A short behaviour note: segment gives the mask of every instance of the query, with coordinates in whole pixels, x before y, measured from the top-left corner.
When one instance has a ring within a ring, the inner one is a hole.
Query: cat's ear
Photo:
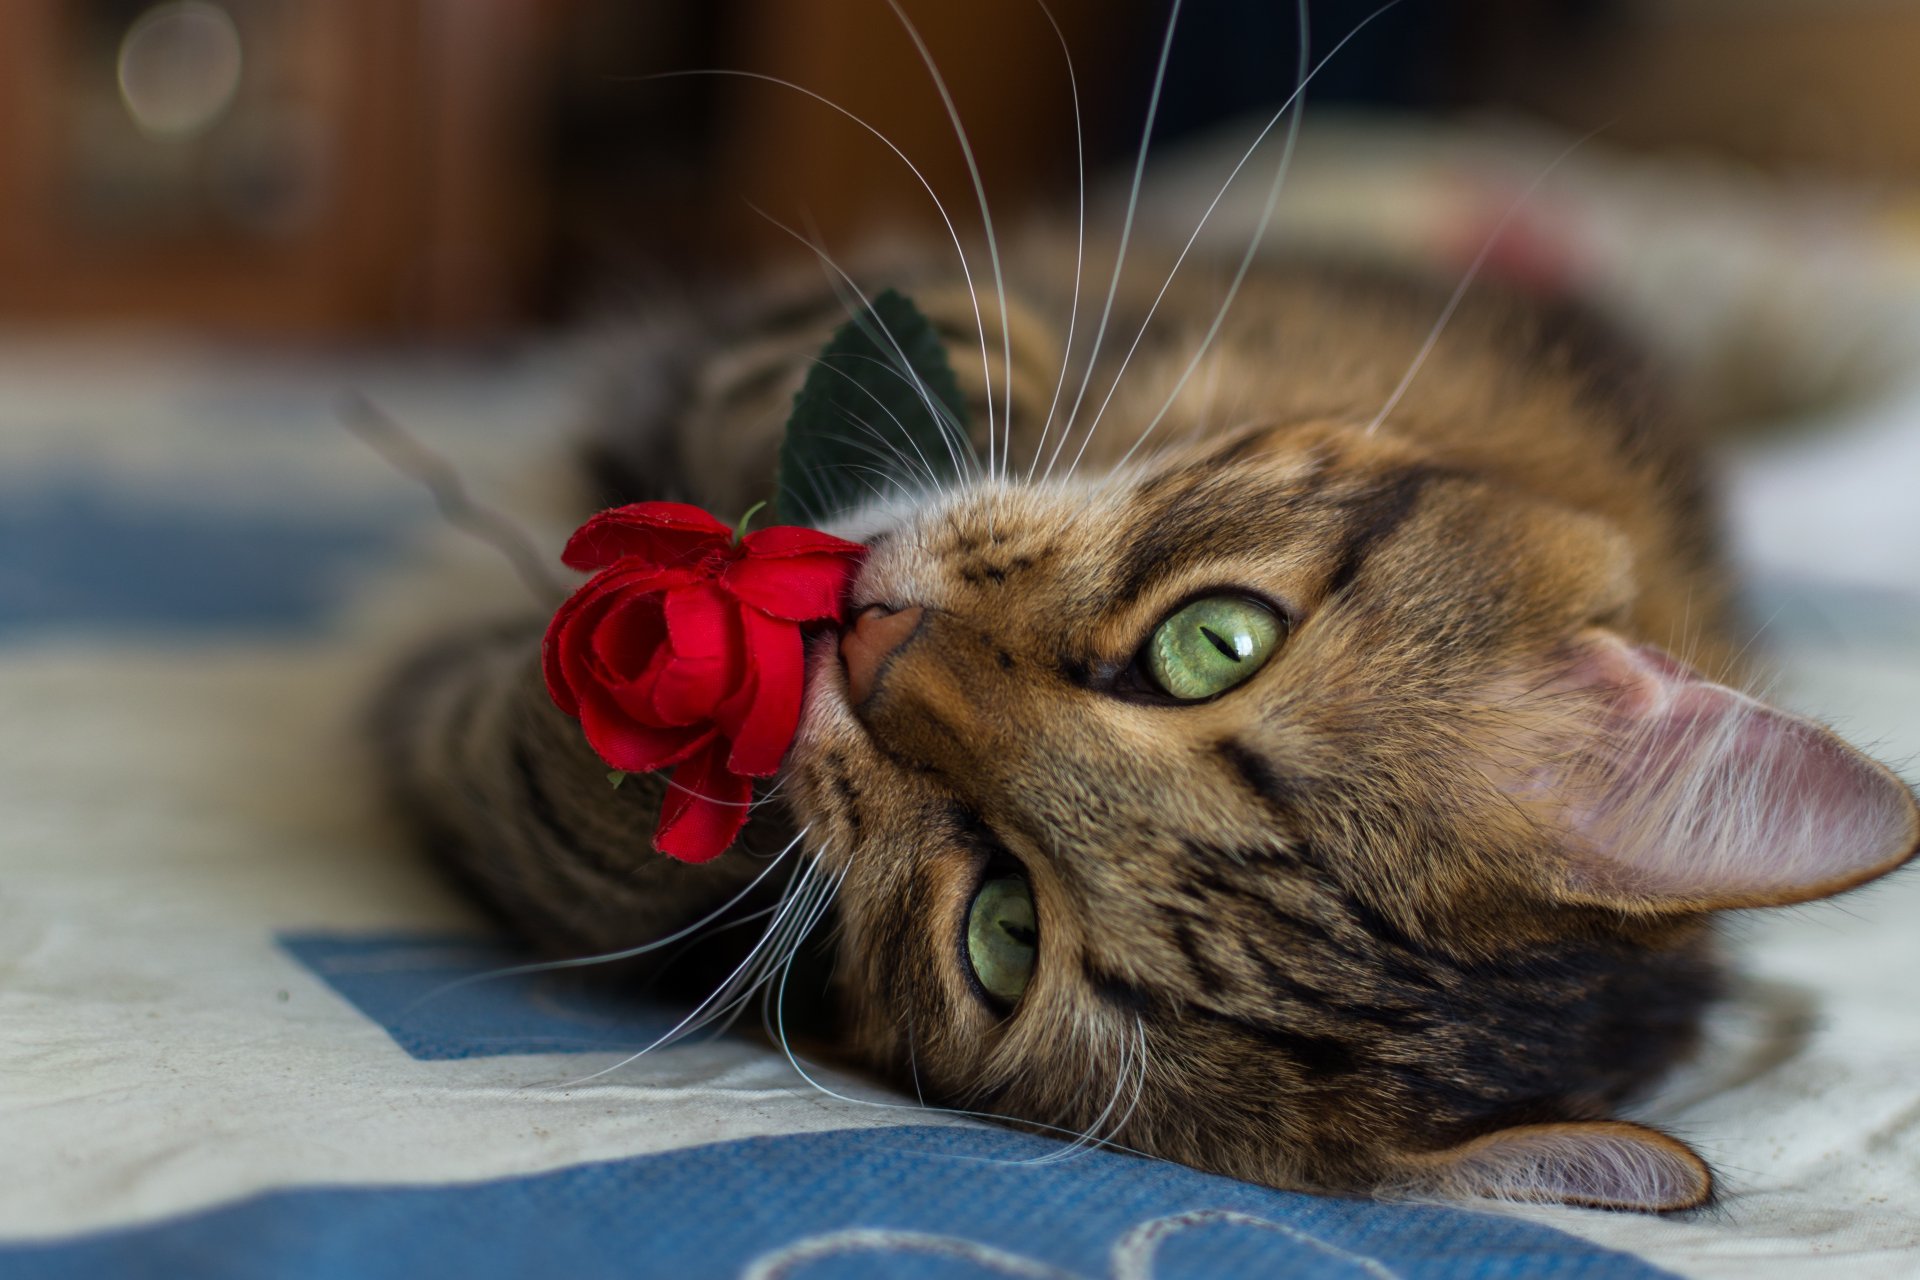
[[[1417,1194],[1436,1194],[1452,1198],[1483,1197],[1514,1201],[1559,1203],[1594,1208],[1648,1212],[1669,1212],[1702,1207],[1713,1198],[1713,1176],[1707,1164],[1686,1145],[1651,1128],[1619,1120],[1526,1125],[1496,1131],[1452,1148],[1404,1158],[1404,1189]]]
[[[1655,648],[1633,646],[1609,632],[1585,637],[1560,692],[1594,709],[1571,746],[1530,771],[1525,789],[1537,800],[1548,800],[1568,839],[1554,891],[1564,900],[1633,911],[1683,911],[1785,905],[1829,896],[1881,875],[1913,857],[1920,845],[1920,802],[1897,776],[1823,727],[1706,679]]]

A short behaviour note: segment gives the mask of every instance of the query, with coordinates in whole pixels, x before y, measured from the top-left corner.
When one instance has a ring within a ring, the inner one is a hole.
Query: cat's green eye
[[[967,956],[975,978],[989,995],[1010,1005],[1017,1002],[1029,982],[1035,965],[1037,949],[1037,923],[1031,891],[1024,875],[1010,874],[987,879],[977,892],[970,907],[966,935]]]
[[[1223,595],[1194,600],[1164,620],[1151,635],[1144,655],[1146,674],[1161,691],[1184,702],[1211,698],[1249,679],[1271,656],[1283,638],[1284,624],[1271,608],[1244,596]]]

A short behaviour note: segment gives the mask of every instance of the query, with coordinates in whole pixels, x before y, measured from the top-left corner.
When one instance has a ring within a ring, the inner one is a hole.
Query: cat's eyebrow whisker
[[[1086,188],[1084,134],[1080,98],[1072,56],[1061,28],[1044,0],[1034,1],[1054,32],[1064,60],[1074,116],[1076,155],[1077,209],[1076,220],[1076,247],[1074,279],[1060,371],[1042,428],[1036,441],[1034,455],[1027,468],[1026,479],[1030,483],[1038,466],[1069,374],[1082,290],[1086,229]]]
[[[442,985],[424,994],[402,1009],[395,1019],[401,1024],[422,1006],[456,990],[488,981],[618,962],[647,954],[687,938],[719,919],[748,897],[802,841],[810,827],[795,835],[746,886],[720,906],[691,924],[653,941],[612,952],[518,965],[467,976]]]
[[[1133,1057],[1134,1089],[1126,1110],[1119,1117],[1110,1128],[1108,1135],[1094,1137],[1087,1149],[1110,1144],[1113,1137],[1125,1132],[1145,1096],[1148,1073],[1148,1035],[1144,1020],[1140,1015],[1134,1014],[1134,1027],[1137,1044]]]
[[[893,353],[892,370],[911,385],[940,430],[942,438],[958,471],[965,472],[978,464],[972,457],[972,444],[951,410],[934,394],[914,367],[903,346],[885,323],[867,307],[866,301],[857,284],[820,244],[750,202],[749,207],[770,223],[810,249],[829,273],[828,282],[853,322],[864,330],[871,321]],[[954,436],[967,446],[965,458],[955,446]]]
[[[969,139],[948,86],[920,33],[897,0],[885,1],[914,45],[942,102],[966,164],[981,215],[999,304],[1005,369],[1005,415],[1008,450],[1011,446],[1012,374],[1011,330],[1008,320],[1007,300],[997,238],[981,174]],[[991,375],[986,349],[986,337],[976,297],[973,301],[976,322],[980,330],[982,363],[986,389],[988,455],[987,468],[989,476],[995,475],[995,429]]]
[[[1226,293],[1199,345],[1161,406],[1120,460],[1121,467],[1131,460],[1172,409],[1219,334],[1265,240],[1294,155],[1304,109],[1295,110],[1264,207]],[[1309,33],[1308,14],[1305,0],[1298,5],[1301,81],[1289,103],[1297,99],[1320,68],[1375,19],[1395,6],[1399,0],[1390,0],[1353,27],[1311,72],[1306,72]],[[1089,432],[1068,471],[1076,470],[1093,433]]]
[[[1294,89],[1246,149],[1205,210],[1183,246],[1152,304],[1083,440],[1069,471],[1076,469],[1153,318],[1188,255],[1230,187],[1284,115],[1292,112],[1280,162],[1265,208],[1231,286],[1209,330],[1163,406],[1145,428],[1125,457],[1130,457],[1164,417],[1211,346],[1265,236],[1294,155],[1304,112],[1303,96],[1314,79],[1362,30],[1401,1],[1390,0],[1361,20],[1309,70],[1308,19],[1306,0],[1300,0],[1297,7],[1300,48]]]
[[[916,1100],[922,1108],[927,1106],[919,1075],[917,1061],[917,1033],[915,1012],[912,1003],[908,1001],[906,1008],[908,1025],[907,1046],[911,1079],[913,1083]]]
[[[917,459],[919,469],[924,473],[930,485],[937,485],[939,477],[931,461],[920,447],[917,438],[874,391],[852,375],[816,359],[815,363],[842,375],[881,409],[913,447],[915,457],[911,458],[864,419],[854,418],[875,435],[876,440],[888,445],[896,457],[911,468]],[[942,430],[942,440],[957,471],[963,473],[966,469],[948,433]],[[885,371],[906,380],[890,363],[884,365]]]
[[[984,322],[980,312],[970,263],[955,224],[933,186],[922,171],[891,138],[859,115],[824,95],[788,79],[764,73],[728,68],[702,68],[659,73],[623,79],[636,83],[701,76],[730,77],[762,82],[793,91],[829,108],[863,129],[888,148],[914,176],[935,206],[952,242],[969,297],[972,301],[976,328],[979,333],[983,368],[987,361]]]
[[[1788,606],[1786,602],[1781,602],[1758,626],[1753,628],[1748,637],[1735,652],[1731,660],[1731,665],[1737,666],[1755,644],[1760,641]],[[1691,657],[1683,657],[1683,661],[1691,663]],[[1688,641],[1688,647],[1692,648],[1692,642]],[[1769,676],[1768,684],[1773,680]]]
[[[1512,220],[1560,165],[1576,151],[1611,126],[1610,122],[1597,127],[1569,144],[1544,167],[1504,212],[1473,259],[1405,373],[1385,403],[1365,429],[1370,436],[1378,429],[1405,395],[1467,293],[1502,238]]]
[[[921,468],[917,467],[914,459],[897,448],[882,433],[863,417],[848,410],[841,415],[849,425],[858,429],[868,438],[824,432],[820,433],[822,439],[865,453],[877,461],[871,469],[848,463],[835,465],[845,469],[874,470],[900,487],[904,492],[911,493],[901,477],[885,469],[883,464],[896,461],[917,477],[932,478]]]
[[[1173,0],[1160,50],[1146,114],[1109,287],[1080,384],[1060,436],[1061,443],[1070,438],[1095,367],[1113,309],[1136,216],[1154,126],[1163,95],[1165,78],[1183,0]],[[1057,445],[1046,472],[1048,478],[1060,450]]]

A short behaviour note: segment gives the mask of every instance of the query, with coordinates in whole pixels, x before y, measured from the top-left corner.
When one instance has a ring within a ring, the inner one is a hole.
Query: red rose
[[[572,536],[562,556],[567,566],[597,573],[559,608],[547,630],[541,653],[549,693],[562,711],[579,718],[590,746],[614,769],[638,773],[676,766],[654,839],[657,850],[687,862],[709,861],[729,845],[747,818],[752,778],[774,774],[797,729],[804,679],[802,624],[842,621],[844,589],[864,554],[863,547],[808,528],[774,526],[734,540],[732,529],[697,507],[652,501],[596,514]]]

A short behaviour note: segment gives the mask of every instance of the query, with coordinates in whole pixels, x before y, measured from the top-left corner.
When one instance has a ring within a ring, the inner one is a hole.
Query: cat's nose
[[[864,609],[841,636],[840,649],[846,672],[850,703],[857,706],[868,697],[881,670],[892,655],[913,636],[920,626],[924,611],[920,606],[895,610],[883,605],[874,605]]]

